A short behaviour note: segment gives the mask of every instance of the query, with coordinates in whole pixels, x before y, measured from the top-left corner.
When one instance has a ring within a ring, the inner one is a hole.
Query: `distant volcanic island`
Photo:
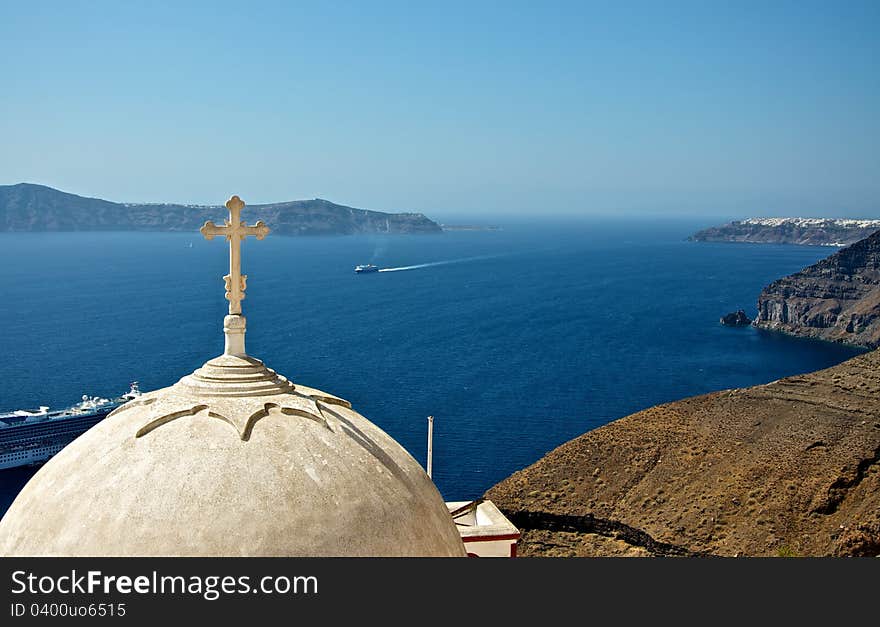
[[[708,242],[732,242],[838,246],[847,246],[865,238],[880,229],[880,220],[785,217],[783,218],[752,218],[731,222],[721,226],[707,228],[696,233],[689,237],[689,241]]]
[[[78,196],[41,185],[23,183],[0,187],[0,232],[7,231],[196,231],[206,221],[226,212],[222,206],[170,204],[130,204]],[[405,234],[442,233],[440,225],[420,213],[387,213],[342,206],[320,198],[248,206],[248,216],[255,220],[262,220],[272,228],[273,233],[281,235],[343,235],[369,233]]]

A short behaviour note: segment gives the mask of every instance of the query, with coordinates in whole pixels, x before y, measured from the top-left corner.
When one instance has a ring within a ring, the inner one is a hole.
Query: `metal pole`
[[[434,416],[428,416],[427,421],[428,421],[427,450],[427,474],[430,478],[432,475],[432,466],[433,444],[433,424]]]

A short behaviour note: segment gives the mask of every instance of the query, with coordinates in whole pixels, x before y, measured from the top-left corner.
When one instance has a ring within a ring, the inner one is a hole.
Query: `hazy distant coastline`
[[[207,220],[221,221],[226,215],[225,207],[175,204],[142,204],[120,203],[94,198],[86,198],[40,185],[22,183],[16,185],[0,186],[0,231],[97,231],[101,230],[142,231],[195,231]],[[387,213],[342,206],[320,198],[248,206],[246,216],[248,221],[263,220],[277,235],[336,235],[377,233],[398,234],[441,233],[441,226],[420,213]]]
[[[499,231],[503,229],[500,226],[494,225],[455,225],[441,224],[440,226],[443,231],[453,232],[462,231]]]

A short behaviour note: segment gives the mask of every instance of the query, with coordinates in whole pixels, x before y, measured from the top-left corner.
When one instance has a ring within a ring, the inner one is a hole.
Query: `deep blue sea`
[[[834,252],[828,248],[773,245],[687,243],[686,236],[706,224],[683,220],[630,220],[543,224],[507,224],[498,232],[452,232],[434,236],[272,237],[243,244],[243,267],[249,278],[244,310],[248,320],[247,351],[292,380],[339,395],[402,443],[421,463],[425,460],[426,416],[435,415],[434,479],[448,501],[477,497],[494,483],[577,435],[651,405],[724,388],[748,386],[836,364],[858,353],[857,349],[754,330],[723,328],[719,316],[742,307],[752,316],[761,287]],[[130,380],[138,379],[144,391],[170,385],[222,351],[223,277],[227,269],[227,245],[220,240],[204,241],[198,234],[116,233],[0,234],[0,410],[38,405],[69,406],[84,394],[114,396],[126,391]],[[0,471],[0,512],[4,511],[33,469]],[[352,266],[370,262],[385,268],[422,267],[355,276]]]

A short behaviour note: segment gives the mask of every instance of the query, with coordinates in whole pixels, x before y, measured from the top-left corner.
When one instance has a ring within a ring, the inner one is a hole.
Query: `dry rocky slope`
[[[823,371],[795,376],[757,387],[722,391],[654,407],[621,419],[572,440],[490,489],[487,494],[523,532],[520,551],[523,556],[673,556],[880,555],[880,351],[873,351]]]
[[[0,231],[85,231],[108,230],[141,231],[195,231],[207,220],[221,221],[227,213],[224,207],[171,204],[126,204],[79,196],[39,185],[24,183],[0,187]],[[343,206],[321,199],[314,199],[248,206],[247,220],[264,220],[277,235],[333,235],[367,233],[441,233],[441,226],[419,213],[386,213]]]
[[[763,290],[758,299],[758,314],[754,322],[756,326],[803,336],[848,343],[875,348],[880,346],[880,231],[799,272],[776,281]]]

